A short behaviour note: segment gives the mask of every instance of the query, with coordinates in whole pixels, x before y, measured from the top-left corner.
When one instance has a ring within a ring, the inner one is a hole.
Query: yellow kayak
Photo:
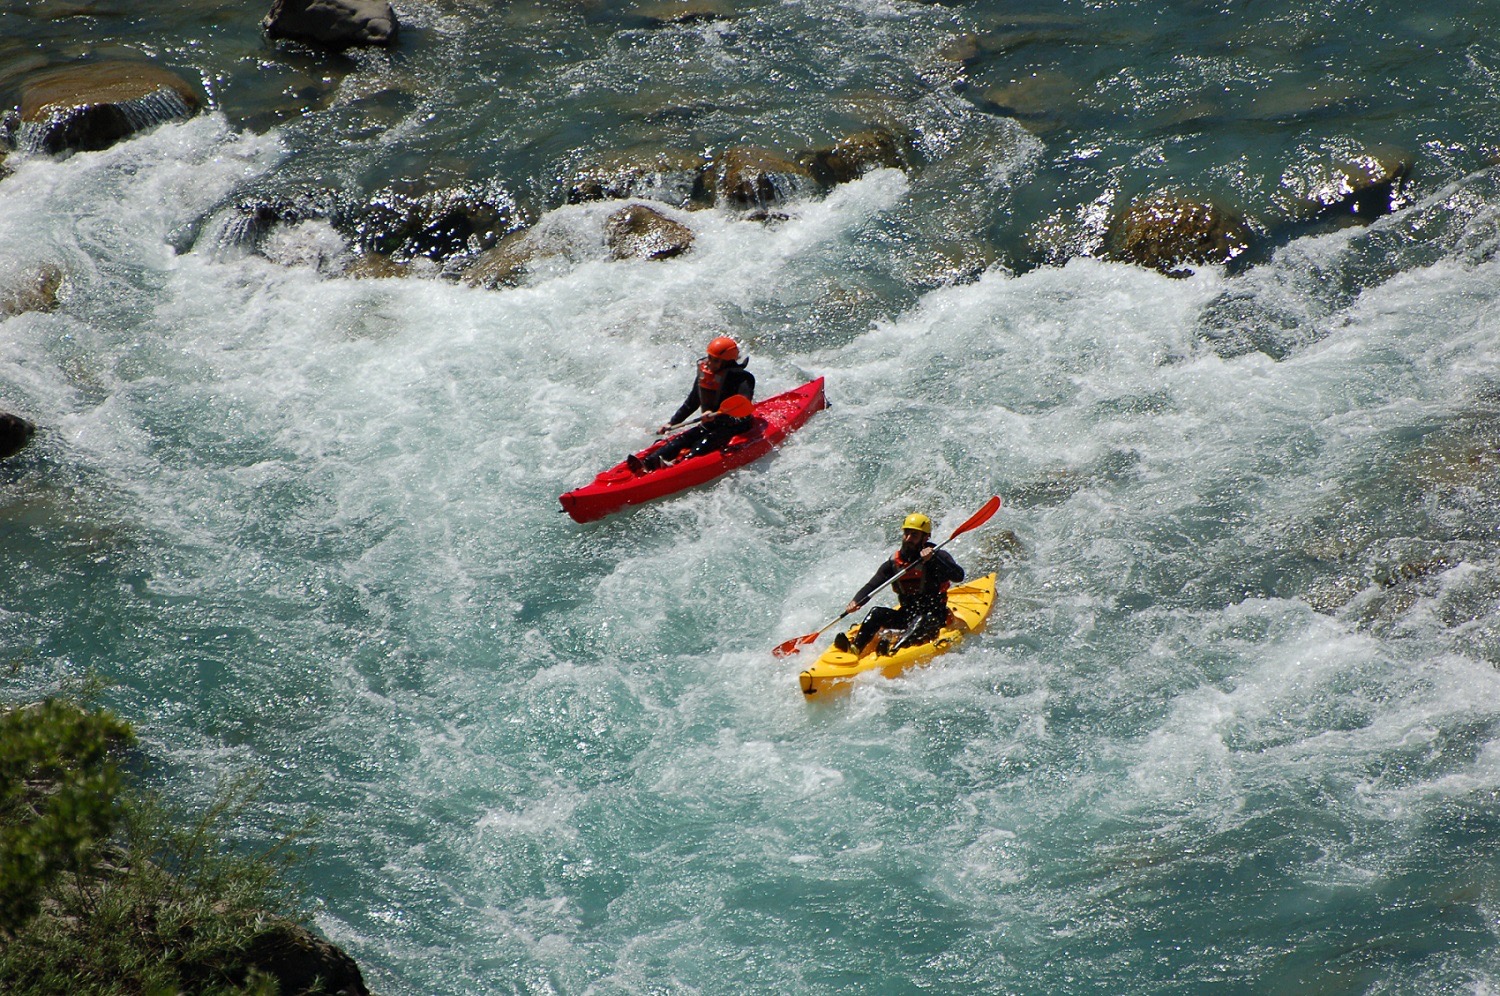
[[[994,602],[996,575],[991,574],[948,590],[949,621],[932,641],[902,648],[889,655],[878,654],[879,639],[872,641],[865,654],[860,658],[831,646],[799,678],[802,690],[808,696],[846,689],[857,674],[878,669],[887,677],[893,677],[957,646],[965,636],[983,629]],[[848,630],[851,640],[857,629],[857,624]]]

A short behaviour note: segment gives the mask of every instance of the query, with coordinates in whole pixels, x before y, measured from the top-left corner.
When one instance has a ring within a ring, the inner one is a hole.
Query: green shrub
[[[50,701],[0,714],[0,992],[17,996],[103,996],[107,994],[246,994],[276,996],[278,982],[256,966],[256,952],[266,950],[299,926],[301,901],[288,873],[295,859],[292,833],[258,853],[239,853],[222,845],[256,797],[259,785],[243,780],[222,787],[206,813],[189,818],[129,782],[111,757],[111,748],[132,741],[130,727],[109,714]]]
[[[100,843],[108,838],[121,814],[118,798],[122,780],[110,748],[134,738],[128,725],[104,712],[89,712],[61,701],[49,700],[38,705],[15,709],[0,715],[0,935],[13,932],[37,914],[42,898],[64,873],[80,874],[88,867]]]

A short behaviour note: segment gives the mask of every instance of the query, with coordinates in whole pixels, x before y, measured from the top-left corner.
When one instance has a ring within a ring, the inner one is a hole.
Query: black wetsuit
[[[716,411],[724,399],[737,394],[753,401],[755,377],[741,365],[729,365],[716,378],[707,372],[701,361],[698,373],[688,397],[672,417],[670,423],[680,422],[701,408],[705,412]],[[754,415],[735,418],[722,415],[697,425],[672,438],[652,456],[663,462],[671,462],[680,455],[697,456],[722,448],[735,436],[748,431],[754,425]]]
[[[861,624],[853,642],[856,655],[883,628],[903,629],[902,644],[907,645],[924,642],[935,637],[947,619],[947,589],[951,583],[964,580],[965,572],[945,550],[936,550],[930,559],[921,561],[893,585],[901,600],[898,608],[878,606],[872,609]],[[903,558],[903,549],[883,563],[871,578],[855,595],[853,601],[862,605],[874,590],[901,572],[911,561]],[[923,548],[936,547],[932,542],[925,542]]]

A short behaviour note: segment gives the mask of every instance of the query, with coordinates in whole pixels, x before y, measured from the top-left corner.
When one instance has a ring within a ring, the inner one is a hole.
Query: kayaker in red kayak
[[[881,629],[890,628],[904,630],[895,647],[924,642],[935,637],[948,618],[947,591],[951,584],[964,579],[965,571],[947,551],[938,549],[929,539],[933,523],[927,515],[914,512],[905,517],[902,526],[902,543],[894,555],[882,564],[868,582],[858,591],[845,610],[845,616],[857,611],[875,590],[905,571],[891,586],[899,597],[899,608],[879,606],[872,609],[861,624],[852,643],[846,633],[838,633],[834,642],[838,649],[859,655]]]
[[[740,395],[747,402],[753,400],[755,377],[745,369],[749,359],[741,360],[738,342],[727,336],[719,336],[709,342],[705,356],[699,360],[695,380],[686,399],[669,421],[657,431],[665,433],[700,409],[705,413],[699,424],[673,438],[644,460],[632,454],[625,462],[637,474],[649,472],[674,462],[682,455],[697,456],[722,448],[735,436],[747,431],[753,426],[753,416],[734,417],[720,412],[726,399]]]

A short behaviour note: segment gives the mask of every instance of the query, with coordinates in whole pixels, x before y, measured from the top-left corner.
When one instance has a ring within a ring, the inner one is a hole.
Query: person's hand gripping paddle
[[[666,435],[674,433],[683,428],[706,420],[713,416],[722,415],[733,418],[740,418],[750,415],[753,411],[753,403],[742,395],[735,394],[725,398],[716,412],[707,412],[695,418],[686,420],[678,424],[663,426],[657,430],[657,435]]]

